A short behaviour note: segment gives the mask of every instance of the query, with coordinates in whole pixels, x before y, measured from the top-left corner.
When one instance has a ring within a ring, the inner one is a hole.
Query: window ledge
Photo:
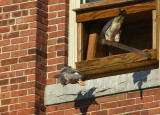
[[[156,50],[150,49],[152,50],[146,50],[145,52],[150,54],[151,55],[151,59],[148,59],[145,57],[135,53],[128,53],[116,55],[104,57],[105,58],[99,58],[92,60],[86,60],[79,62],[76,63],[76,68],[82,72],[81,74],[85,75],[89,75],[90,76],[86,79],[93,79],[105,76],[108,76],[121,74],[133,72],[145,70],[151,69],[155,69],[159,67],[159,61],[155,58],[157,58],[157,55]]]

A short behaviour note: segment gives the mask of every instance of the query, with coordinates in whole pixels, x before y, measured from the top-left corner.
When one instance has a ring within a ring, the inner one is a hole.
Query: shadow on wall
[[[142,100],[143,96],[142,86],[144,82],[147,82],[148,76],[149,75],[151,71],[149,70],[146,71],[136,72],[135,72],[132,77],[133,77],[133,83],[136,84],[136,82],[140,91],[140,94]]]
[[[94,105],[98,104],[97,103],[95,100],[94,95],[93,94],[96,89],[94,86],[93,88],[92,88],[84,94],[82,94],[82,91],[79,92],[77,97],[73,100],[75,100],[75,106],[74,104],[75,109],[80,109],[80,110],[82,114],[82,115],[86,115],[86,114],[88,110],[89,106]],[[79,99],[87,98],[88,97],[94,97],[92,98],[81,100]]]

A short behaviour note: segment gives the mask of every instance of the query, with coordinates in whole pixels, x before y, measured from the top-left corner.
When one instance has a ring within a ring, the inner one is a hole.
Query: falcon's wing
[[[113,17],[113,19],[106,23],[102,30],[102,34],[105,35],[106,32],[109,27],[111,26],[114,19]]]

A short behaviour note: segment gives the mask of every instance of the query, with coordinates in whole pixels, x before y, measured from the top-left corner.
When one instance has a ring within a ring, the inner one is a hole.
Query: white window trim
[[[77,27],[76,18],[76,14],[73,10],[73,9],[81,7],[80,6],[80,0],[70,0],[69,3],[69,40],[68,47],[69,45],[68,54],[68,65],[69,65],[75,68],[75,62],[77,62]]]

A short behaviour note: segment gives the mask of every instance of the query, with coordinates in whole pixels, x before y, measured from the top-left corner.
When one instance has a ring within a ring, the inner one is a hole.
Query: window
[[[112,75],[137,71],[149,69],[158,68],[158,63],[157,56],[159,49],[159,38],[157,37],[156,28],[158,22],[154,20],[156,20],[156,7],[157,3],[152,0],[145,2],[138,2],[134,0],[129,1],[125,1],[119,0],[115,3],[108,0],[102,0],[104,1],[94,2],[91,4],[87,3],[81,5],[81,8],[75,9],[76,13],[76,19],[78,26],[78,36],[77,34],[78,40],[78,54],[77,58],[78,62],[76,64],[77,68],[82,71],[86,74],[90,75],[99,76],[100,74],[105,75]],[[122,33],[120,43],[131,47],[136,48],[151,55],[151,59],[147,59],[147,58],[138,54],[132,52],[128,52],[112,46],[104,45],[99,44],[97,39],[100,32],[105,23],[118,14],[119,9],[125,9],[127,12],[127,16],[124,22],[122,29]]]

